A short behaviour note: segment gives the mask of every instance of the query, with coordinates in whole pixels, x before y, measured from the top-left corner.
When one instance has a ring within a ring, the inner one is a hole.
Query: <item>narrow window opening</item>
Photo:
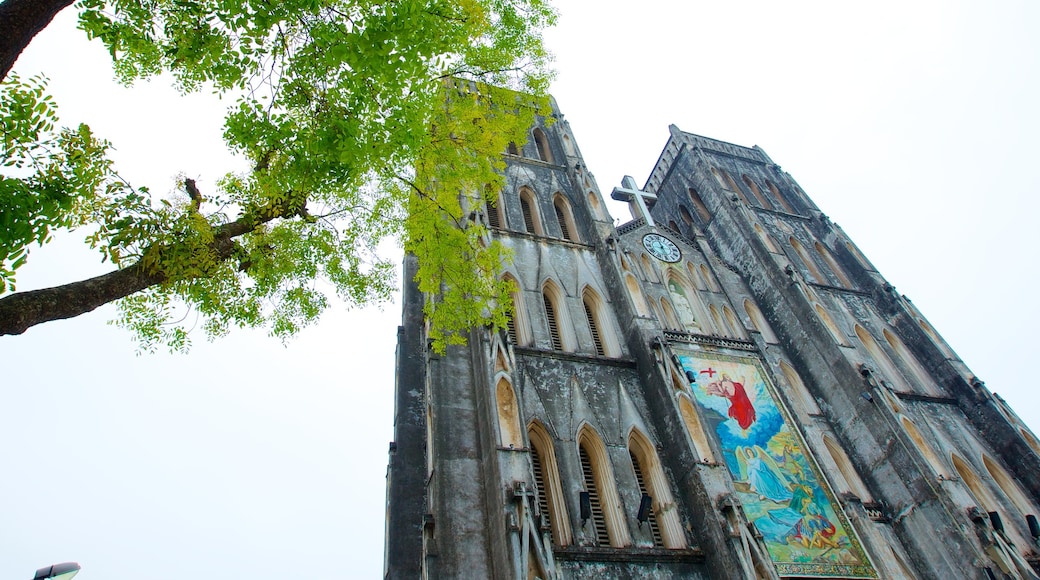
[[[525,198],[521,197],[520,201],[526,232],[534,234],[536,231],[532,212],[529,201]]]
[[[501,219],[498,207],[495,201],[487,201],[487,214],[489,226],[493,228],[501,228]]]
[[[607,356],[604,348],[602,339],[595,317],[587,299],[583,303],[587,320],[593,339],[597,355],[602,356]]]
[[[656,515],[652,507],[650,507],[647,522],[650,529],[655,547],[664,547],[664,545]],[[630,456],[636,478],[641,495],[651,496],[647,486],[645,480],[638,458],[630,450]]]
[[[563,347],[555,311],[553,303],[547,295],[543,294],[543,301],[549,329],[552,346],[553,350],[562,351]]]
[[[550,519],[550,515],[547,492],[547,488],[545,481],[544,471],[539,453],[537,447],[532,445],[530,452],[535,478],[536,489],[537,493],[537,504],[540,512],[545,518]],[[554,543],[558,544],[558,540],[553,532],[550,525],[550,534]]]
[[[588,453],[583,444],[580,448],[580,458],[585,489],[589,493],[591,508],[591,522],[595,539],[598,546],[610,546],[610,542],[604,514],[602,507],[599,490],[594,476],[592,464]]]

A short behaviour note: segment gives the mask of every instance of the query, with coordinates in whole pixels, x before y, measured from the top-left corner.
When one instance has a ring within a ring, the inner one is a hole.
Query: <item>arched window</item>
[[[554,163],[553,157],[547,136],[545,134],[540,128],[536,128],[533,132],[535,142],[540,160],[550,163]]]
[[[858,250],[858,248],[848,241],[844,241],[845,245],[848,250],[865,269],[870,271],[874,270],[863,254]]]
[[[758,307],[748,299],[745,299],[743,303],[744,308],[750,319],[754,328],[760,333],[766,342],[774,344],[778,343],[778,339],[772,331]]]
[[[729,190],[737,194],[741,201],[748,205],[753,205],[747,197],[743,190],[726,170],[720,169],[719,171],[724,181],[724,186]]]
[[[520,285],[516,278],[510,274],[506,274],[502,277],[513,285],[513,289],[510,294],[512,303],[512,308],[507,325],[507,332],[513,344],[520,346],[528,346],[531,342],[531,331],[529,318],[526,312],[526,307],[524,303]]]
[[[498,203],[498,197],[496,193],[492,198],[486,202],[486,213],[489,227],[494,228],[503,228],[503,218]]]
[[[731,331],[730,335],[734,338],[742,339],[746,337],[744,326],[737,318],[734,312],[729,307],[724,305],[723,308],[723,315],[726,322]]]
[[[780,254],[782,253],[770,235],[764,231],[760,225],[756,223],[753,227],[756,233],[766,246],[771,253]]]
[[[654,447],[642,433],[633,428],[629,438],[629,452],[640,493],[651,496],[651,512],[648,519],[655,546],[671,549],[681,549],[686,548],[685,538],[670,489]]]
[[[664,319],[660,322],[667,328],[678,330],[684,329],[683,325],[679,321],[674,311],[666,298],[662,297],[660,300],[660,306]]]
[[[690,399],[687,395],[680,393],[677,397],[680,414],[693,443],[695,453],[700,460],[711,462],[714,457],[711,446],[708,441],[698,414],[695,409]]]
[[[820,414],[820,410],[815,400],[795,370],[784,361],[780,361],[779,365],[782,373],[787,382],[793,390],[793,401],[804,410],[807,414]]]
[[[669,220],[669,229],[670,229],[674,232],[679,233],[680,231],[678,224],[673,220]]]
[[[520,424],[519,409],[514,389],[505,377],[499,379],[496,389],[496,396],[501,446],[522,449],[523,443]]]
[[[829,435],[824,434],[824,443],[831,457],[836,465],[845,484],[845,490],[854,494],[865,502],[871,501],[871,495],[862,481],[859,476],[847,455],[838,443]]]
[[[682,221],[687,225],[691,226],[695,223],[692,215],[688,209],[684,205],[680,205],[679,209]]]
[[[625,547],[631,542],[617,492],[613,473],[605,447],[599,437],[591,427],[584,425],[577,436],[584,488],[590,496],[592,536],[597,546]]]
[[[609,318],[606,314],[607,310],[598,294],[590,288],[586,288],[583,294],[583,303],[587,321],[594,343],[596,355],[614,357],[620,356],[620,346]]]
[[[559,470],[553,441],[545,427],[538,421],[532,421],[528,426],[528,434],[532,464],[537,489],[539,510],[549,519],[553,542],[560,546],[566,546],[572,543],[570,524],[566,511],[566,505],[559,476]]]
[[[864,328],[857,323],[854,328],[856,334],[859,340],[866,350],[890,381],[892,381],[904,390],[915,390],[908,388],[905,378],[892,361],[876,342],[871,334]]]
[[[710,316],[712,321],[712,325],[715,330],[714,334],[725,334],[725,326],[723,322],[715,305],[711,304],[709,307]]]
[[[914,355],[910,352],[902,341],[894,334],[887,329],[883,329],[883,336],[893,350],[911,372],[920,391],[938,395],[938,391],[934,385],[934,381],[928,372],[924,370]]]
[[[601,218],[603,217],[600,204],[597,196],[594,192],[590,191],[587,195],[588,201],[588,205],[594,218]]]
[[[914,445],[923,456],[936,475],[946,475],[946,468],[933,449],[927,442],[915,425],[909,418],[902,416],[900,419],[902,426],[913,442]]]
[[[1036,515],[1036,510],[1018,485],[1012,477],[997,461],[989,456],[984,454],[983,459],[984,466],[997,485],[1004,493],[1022,516],[1029,514]]]
[[[1009,518],[1003,505],[991,491],[987,485],[969,463],[955,453],[951,453],[951,459],[958,474],[966,485],[979,506],[986,512],[997,512],[1004,523],[1005,532],[1011,541],[1019,546],[1026,546],[1030,543],[1019,530],[1019,522],[1024,520],[1025,513],[1013,519]],[[1009,494],[997,479],[999,486],[1012,501],[1016,508],[1021,509],[1013,496]],[[997,464],[991,462],[986,465],[987,469]],[[1017,487],[1008,481],[1012,488],[1017,492]],[[1030,509],[1026,501],[1026,509]]]
[[[791,235],[789,242],[799,259],[808,271],[815,282],[819,284],[828,284],[828,280],[824,275],[815,262],[796,238]]]
[[[563,146],[566,154],[570,156],[576,155],[576,151],[571,139],[568,134],[563,134],[562,139]]]
[[[707,208],[698,192],[692,187],[688,189],[689,196],[697,213],[701,219],[703,223],[707,224],[711,218],[711,213]]]
[[[507,153],[516,156],[520,156],[520,152],[515,142],[509,142],[507,149]]]
[[[821,321],[835,340],[838,345],[848,345],[843,334],[829,314],[820,304],[814,302],[814,308]]]
[[[520,203],[526,232],[537,235],[544,235],[540,215],[538,211],[537,201],[533,191],[525,187],[520,189]]]
[[[719,286],[711,273],[705,264],[700,264],[699,268],[704,282],[709,290],[716,293],[721,291]]]
[[[703,291],[707,289],[707,288],[703,281],[698,268],[691,262],[687,262],[687,270],[690,276],[690,278],[696,290]]]
[[[644,317],[649,316],[645,299],[642,294],[637,280],[630,272],[626,272],[624,275],[626,286],[633,301],[638,315]]]
[[[1040,442],[1028,431],[1024,428],[1020,427],[1019,432],[1020,434],[1032,450],[1040,456]]]
[[[836,277],[840,280],[841,284],[845,287],[850,288],[854,287],[854,285],[826,247],[818,241],[814,244],[818,254],[822,257]]]
[[[563,307],[564,301],[564,295],[552,281],[545,283],[543,290],[543,304],[547,321],[551,348],[558,351],[573,352],[574,348],[573,336],[570,327],[569,320]]]
[[[766,183],[767,187],[772,194],[774,199],[778,202],[782,209],[788,213],[793,214],[797,213],[786,198],[786,196],[782,194],[778,187],[772,182],[767,180]]]
[[[576,235],[577,230],[570,207],[568,203],[562,194],[558,193],[554,196],[554,208],[563,238],[570,241],[579,241]]]
[[[773,205],[769,201],[763,194],[755,182],[747,175],[743,173],[742,179],[758,201],[760,206],[767,209],[773,209]]]
[[[650,259],[647,254],[643,253],[641,256],[641,263],[647,280],[656,283],[660,281],[660,279],[657,275],[656,271]]]

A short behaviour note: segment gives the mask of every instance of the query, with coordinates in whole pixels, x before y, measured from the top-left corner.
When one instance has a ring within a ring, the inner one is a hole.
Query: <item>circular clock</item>
[[[643,245],[648,252],[657,258],[668,263],[674,263],[679,261],[681,257],[681,253],[678,247],[669,239],[659,234],[653,233],[648,233],[642,239]]]

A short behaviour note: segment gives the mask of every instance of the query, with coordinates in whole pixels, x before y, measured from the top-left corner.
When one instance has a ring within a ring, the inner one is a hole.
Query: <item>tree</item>
[[[322,313],[331,291],[356,304],[388,297],[395,267],[374,254],[375,245],[388,236],[403,236],[405,249],[419,257],[419,286],[432,298],[427,306],[437,348],[459,340],[466,329],[479,324],[504,325],[509,289],[496,278],[504,253],[469,214],[475,204],[501,186],[501,155],[510,141],[522,142],[536,114],[545,112],[546,62],[540,31],[556,17],[544,0],[291,0],[279,2],[228,0],[81,0],[79,26],[108,47],[118,78],[127,83],[168,70],[185,92],[207,87],[239,96],[224,121],[226,145],[249,161],[250,171],[223,176],[216,192],[201,192],[192,179],[181,179],[179,197],[163,198],[122,181],[106,154],[111,146],[85,127],[55,130],[56,116],[41,79],[6,78],[0,98],[4,174],[0,174],[0,281],[13,292],[15,271],[25,260],[30,244],[46,242],[54,229],[85,227],[88,241],[116,270],[93,279],[0,297],[0,334],[17,334],[38,323],[75,316],[116,300],[119,323],[133,331],[147,350],[164,343],[177,350],[187,346],[187,331],[170,320],[172,305],[181,302],[201,314],[208,336],[223,335],[231,325],[267,327],[274,336],[287,337]],[[0,66],[27,45],[31,35],[19,46],[0,43]],[[4,10],[27,0],[0,2],[0,32],[12,29]],[[18,26],[41,30],[54,14],[43,9],[38,19]]]

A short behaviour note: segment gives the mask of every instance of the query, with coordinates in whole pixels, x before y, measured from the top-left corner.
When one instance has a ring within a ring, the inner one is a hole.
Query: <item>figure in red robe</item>
[[[746,430],[756,421],[756,413],[742,383],[732,381],[727,375],[723,374],[720,380],[708,384],[705,388],[708,394],[727,398],[730,402],[728,416],[736,421],[742,430]]]

